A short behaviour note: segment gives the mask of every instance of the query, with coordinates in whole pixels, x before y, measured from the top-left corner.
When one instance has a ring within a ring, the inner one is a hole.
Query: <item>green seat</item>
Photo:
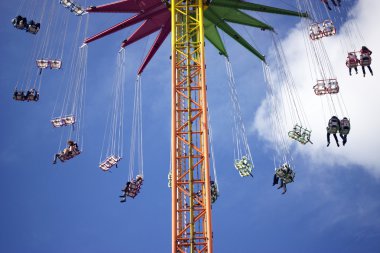
[[[252,176],[252,172],[253,166],[252,162],[248,160],[249,159],[245,156],[243,156],[242,159],[238,160],[235,160],[235,168],[238,170],[241,177]]]

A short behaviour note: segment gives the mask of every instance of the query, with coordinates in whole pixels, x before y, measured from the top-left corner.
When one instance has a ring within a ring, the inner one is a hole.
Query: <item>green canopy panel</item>
[[[261,60],[265,62],[265,57],[258,51],[249,44],[242,36],[223,20],[215,13],[213,11],[210,7],[204,13],[204,17],[214,24],[219,28],[222,30],[236,41],[255,55]]]
[[[216,14],[222,19],[230,22],[239,24],[244,25],[246,25],[263,29],[265,29],[273,31],[273,27],[270,26],[250,16],[239,10],[226,7],[212,7],[212,11]]]
[[[301,13],[296,11],[292,11],[280,8],[272,7],[264,5],[256,4],[239,0],[213,0],[211,3],[209,8],[215,6],[223,7],[227,7],[235,9],[241,9],[254,11],[261,12],[272,13],[277,14],[294,16],[303,17],[308,17],[308,13]]]
[[[206,39],[216,47],[220,54],[225,56],[228,57],[228,55],[223,42],[217,29],[215,25],[206,18],[204,18],[204,25],[205,35]]]

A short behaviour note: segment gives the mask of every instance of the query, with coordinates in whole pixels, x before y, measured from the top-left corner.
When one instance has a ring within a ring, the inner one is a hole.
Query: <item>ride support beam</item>
[[[204,252],[213,253],[212,244],[211,199],[210,174],[209,169],[209,148],[205,73],[203,16],[204,6],[203,0],[176,0],[171,2],[172,52],[172,138],[171,144],[172,182],[172,253],[185,252],[195,253]]]

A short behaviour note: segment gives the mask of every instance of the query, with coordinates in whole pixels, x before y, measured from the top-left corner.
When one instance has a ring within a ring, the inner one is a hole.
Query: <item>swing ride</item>
[[[121,43],[122,50],[118,53],[112,93],[113,98],[106,121],[106,129],[98,168],[105,172],[118,167],[124,156],[124,123],[126,60],[124,49],[150,35],[158,32],[154,42],[138,69],[134,89],[131,135],[129,149],[129,177],[123,189],[120,202],[125,202],[128,197],[133,199],[139,195],[144,181],[143,161],[142,110],[142,74],[171,32],[171,68],[172,72],[171,95],[171,157],[168,184],[172,192],[172,252],[213,252],[213,240],[211,206],[220,196],[216,177],[212,143],[212,134],[207,102],[205,60],[205,40],[209,41],[225,59],[228,84],[233,113],[233,139],[235,148],[233,165],[241,177],[253,177],[254,166],[241,111],[232,67],[220,31],[224,33],[263,62],[263,70],[273,113],[267,118],[273,126],[278,155],[282,161],[275,168],[275,177],[283,183],[286,192],[286,184],[294,182],[295,169],[289,165],[291,159],[288,138],[302,144],[312,143],[310,127],[281,45],[275,36],[273,27],[249,15],[245,11],[309,18],[304,20],[304,33],[307,38],[306,47],[312,57],[316,83],[312,88],[317,96],[328,97],[330,115],[348,115],[347,110],[338,112],[334,103],[343,103],[339,86],[328,56],[323,48],[322,38],[335,35],[337,30],[333,20],[320,17],[310,17],[308,13],[314,13],[309,2],[301,3],[297,0],[299,8],[294,11],[238,0],[198,0],[192,1],[174,0],[126,0],[85,8],[72,0],[60,0],[59,4],[79,17],[76,35],[76,42],[87,36],[88,14],[101,13],[130,13],[131,17],[85,40],[81,49],[73,49],[71,62],[67,64],[68,72],[64,75],[68,84],[61,108],[54,108],[51,124],[68,140],[66,149],[60,146],[53,163],[59,159],[62,163],[78,156],[83,152],[83,146],[79,147],[76,143],[82,143],[82,129],[85,88],[87,69],[87,52],[88,44],[131,26],[141,24],[138,28]],[[44,46],[33,57],[39,71],[33,82],[32,74],[28,72],[26,79],[31,81],[27,83],[18,82],[12,98],[17,101],[38,101],[43,69],[62,70],[64,41],[58,43],[47,35],[52,24],[47,23],[45,38],[39,42]],[[267,58],[229,24],[238,24],[273,32],[274,56]],[[13,27],[36,35],[40,29],[40,24],[21,16],[12,19]],[[288,106],[292,123],[286,126],[287,130],[282,129],[277,122],[285,122],[278,98],[280,92],[285,92],[290,101]],[[358,60],[354,51],[348,55],[354,57],[346,62],[347,68],[355,68],[359,65],[369,67],[371,63],[371,52],[362,51]],[[346,135],[350,132],[350,121],[346,117],[329,131]],[[55,42],[58,46],[54,53],[47,48]],[[277,91],[277,83],[284,84],[284,91]],[[274,65],[267,65],[272,59]],[[214,176],[210,174],[214,166]],[[314,20],[325,20],[318,23]]]
[[[189,249],[193,252],[212,252],[211,199],[211,185],[209,167],[209,145],[205,71],[204,52],[204,37],[212,43],[226,59],[228,55],[217,29],[217,27],[264,62],[264,56],[258,51],[226,22],[236,23],[266,30],[273,31],[272,27],[244,13],[240,9],[245,10],[295,16],[307,16],[307,14],[241,1],[231,0],[197,1],[175,1],[147,0],[131,1],[125,0],[88,8],[87,13],[138,13],[118,24],[85,40],[87,44],[128,27],[143,21],[142,25],[129,37],[121,43],[123,48],[155,32],[159,32],[149,52],[138,70],[138,75],[140,75],[171,31],[172,37],[172,134],[171,155],[172,221],[172,252],[183,252]],[[234,164],[242,176],[250,175],[253,167],[250,154],[241,154],[242,156]],[[244,134],[244,128],[240,131]]]

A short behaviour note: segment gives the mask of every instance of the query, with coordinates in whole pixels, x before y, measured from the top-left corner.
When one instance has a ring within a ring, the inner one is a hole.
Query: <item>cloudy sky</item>
[[[166,252],[170,251],[171,227],[171,193],[167,187],[170,153],[170,43],[168,39],[142,75],[144,171],[145,182],[141,194],[135,199],[120,205],[118,195],[128,176],[127,156],[112,173],[103,173],[98,167],[106,124],[107,111],[112,100],[113,79],[116,68],[116,56],[122,40],[134,30],[128,29],[90,44],[88,48],[88,65],[83,132],[83,154],[63,164],[52,165],[53,156],[59,149],[66,130],[52,128],[49,121],[62,104],[70,83],[73,49],[78,48],[83,38],[75,39],[79,19],[54,2],[52,9],[44,8],[43,1],[35,0],[24,2],[19,0],[10,2],[0,1],[2,26],[0,84],[0,110],[3,145],[0,151],[0,197],[2,201],[0,215],[0,252]],[[274,26],[285,50],[286,58],[311,128],[313,145],[291,144],[294,165],[297,169],[296,182],[289,185],[287,194],[283,195],[272,186],[274,146],[270,125],[267,125],[266,90],[261,63],[252,55],[225,36],[226,45],[234,71],[241,109],[255,166],[254,179],[241,178],[233,167],[232,114],[224,60],[210,44],[206,43],[207,84],[220,197],[213,206],[214,252],[377,252],[380,247],[380,203],[378,199],[380,170],[378,154],[380,140],[376,133],[380,123],[376,116],[380,103],[376,96],[380,93],[378,72],[380,68],[378,58],[380,34],[376,28],[380,2],[367,0],[342,1],[342,8],[328,12],[315,0],[315,10],[324,18],[330,17],[338,24],[338,35],[322,40],[341,88],[341,97],[346,106],[352,126],[347,145],[339,148],[333,143],[327,149],[325,132],[328,116],[321,108],[324,101],[313,93],[312,87],[316,80],[310,73],[304,40],[304,28],[298,18],[250,13]],[[39,103],[14,102],[11,97],[15,87],[35,80],[35,55],[60,49],[64,40],[63,70],[43,72]],[[130,130],[135,75],[148,44],[154,41],[152,37],[127,48],[125,154],[129,154]],[[350,75],[344,63],[348,51],[360,48],[364,43],[373,51],[373,64],[374,76]],[[266,55],[270,56],[273,51],[270,33],[235,26],[238,31]],[[34,36],[13,28],[9,20],[21,12],[42,20],[40,33]],[[94,14],[90,16],[88,35],[92,35],[124,19],[125,15]],[[262,1],[257,2],[296,10],[294,1]],[[88,1],[82,5],[99,5],[107,2],[103,0]],[[292,128],[292,122],[283,122],[283,129]],[[45,38],[44,27],[50,27]]]

